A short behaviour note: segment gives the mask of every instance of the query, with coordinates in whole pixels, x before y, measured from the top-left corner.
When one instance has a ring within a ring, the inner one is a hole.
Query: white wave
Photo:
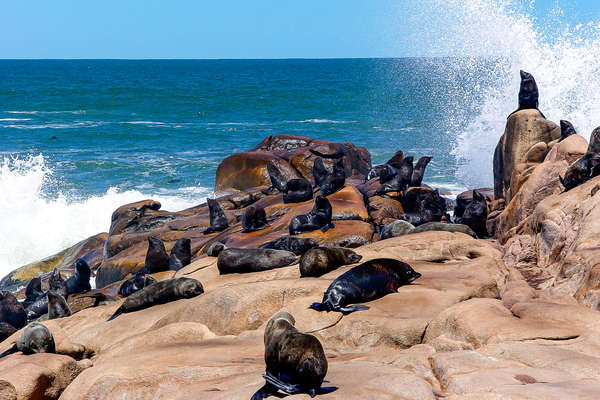
[[[42,259],[68,247],[89,236],[109,230],[111,213],[121,205],[149,198],[162,202],[162,209],[175,211],[185,209],[202,203],[211,190],[201,188],[192,189],[184,188],[190,196],[156,195],[135,190],[120,191],[115,188],[108,189],[106,193],[100,196],[92,196],[82,200],[70,199],[64,195],[48,199],[43,193],[44,186],[52,181],[53,173],[46,163],[42,155],[23,158],[6,157],[0,158],[0,234],[0,277],[20,266]]]
[[[3,122],[13,122],[24,121],[28,121],[32,119],[30,118],[0,118],[0,121]]]
[[[356,121],[342,121],[338,120],[320,119],[307,119],[305,120],[292,121],[288,120],[284,121],[286,123],[321,123],[326,124],[324,123],[333,124],[349,124],[358,122]]]
[[[6,113],[13,114],[84,114],[87,112],[84,110],[76,110],[54,111],[44,111],[35,110],[31,111],[5,111]]]
[[[123,121],[119,123],[125,124],[144,125],[166,125],[168,124],[164,122],[152,121]]]

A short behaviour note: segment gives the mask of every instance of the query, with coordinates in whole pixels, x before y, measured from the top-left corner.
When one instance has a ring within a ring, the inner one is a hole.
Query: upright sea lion
[[[422,156],[418,161],[416,165],[413,170],[411,181],[409,186],[416,187],[420,187],[424,176],[425,170],[428,164],[432,158],[431,156]]]
[[[310,182],[302,178],[297,179],[292,179],[286,183],[285,187],[283,191],[283,202],[287,204],[288,203],[295,203],[307,201],[313,199],[313,191]]]
[[[157,282],[156,279],[149,275],[140,274],[133,277],[124,281],[120,286],[118,292],[122,297],[127,297],[136,292],[141,290],[145,287]]]
[[[566,120],[561,120],[560,123],[561,131],[561,135],[558,140],[557,142],[560,142],[572,135],[577,133],[572,123]]]
[[[365,179],[365,182],[376,177],[380,177],[382,173],[384,173],[388,170],[387,166],[389,165],[394,168],[399,169],[402,163],[403,159],[403,152],[400,150],[398,150],[393,157],[389,159],[386,163],[378,165],[370,169]],[[383,183],[385,182],[380,182]]]
[[[150,274],[169,270],[169,256],[166,251],[163,241],[158,237],[154,236],[150,236],[148,239],[148,249],[146,254],[144,272]]]
[[[390,192],[404,192],[408,187],[411,181],[413,173],[413,157],[410,156],[403,159],[402,166],[398,169],[389,166],[392,172],[380,176],[380,183],[383,183],[375,192],[376,195],[383,195]],[[391,173],[392,178],[388,179]]]
[[[31,279],[28,283],[26,287],[25,294],[25,299],[22,304],[24,308],[26,308],[33,303],[42,296],[45,295],[41,288],[41,281],[39,277],[36,277]]]
[[[48,302],[48,320],[65,317],[72,315],[72,313],[64,297],[61,295],[50,290],[47,292]]]
[[[297,255],[300,256],[310,249],[314,247],[318,246],[318,242],[312,238],[304,238],[293,236],[283,236],[265,244],[261,248],[265,249],[284,250],[292,252]]]
[[[587,151],[583,156],[576,161],[566,170],[564,178],[558,177],[567,191],[591,179],[596,176],[600,175],[600,127],[597,127],[592,133]]]
[[[222,251],[228,247],[223,244],[224,243],[218,242],[213,242],[206,248],[205,253],[206,254],[211,257],[218,257],[221,251]]]
[[[462,217],[456,218],[456,223],[461,224],[468,225],[477,235],[480,238],[488,236],[486,224],[488,212],[487,203],[485,196],[474,190],[473,191],[472,200],[465,209]]]
[[[34,320],[48,313],[48,298],[45,292],[44,295],[40,297],[28,306],[26,310],[28,320]],[[68,296],[68,292],[66,284],[61,275],[59,269],[54,269],[51,273],[49,279],[49,290],[59,294],[65,298]]]
[[[8,323],[18,330],[27,324],[27,314],[23,306],[11,292],[7,291],[0,291],[0,322],[4,322]]]
[[[467,225],[462,224],[458,224],[438,222],[428,222],[419,226],[409,233],[419,233],[429,231],[436,231],[457,232],[464,233],[471,236],[475,238],[477,237],[476,233]]]
[[[278,389],[288,394],[308,393],[312,398],[318,394],[330,392],[337,388],[321,388],[322,384],[327,372],[328,366],[327,360],[322,346],[318,339],[312,335],[299,332],[295,327],[295,320],[292,315],[286,312],[280,311],[269,320],[266,326],[264,336],[266,370],[264,376],[266,384],[253,395],[251,400],[260,400],[277,393]]]
[[[169,265],[169,269],[177,271],[182,268],[190,264],[191,260],[191,240],[188,238],[184,238],[177,240],[174,246],[171,251],[170,256],[168,261]]]
[[[296,216],[291,220],[289,228],[290,235],[295,235],[300,233],[313,231],[319,229],[325,232],[330,228],[334,228],[334,224],[331,222],[332,216],[332,208],[330,202],[326,197],[320,195],[315,198],[313,209],[309,213]]]
[[[217,262],[217,266],[220,274],[256,272],[278,268],[290,265],[296,262],[298,258],[294,253],[282,250],[262,249],[236,248],[227,248],[219,253]]]
[[[266,214],[264,208],[260,206],[254,204],[247,207],[242,217],[242,232],[247,233],[256,231],[264,229],[269,226],[267,220]]]
[[[318,311],[338,311],[346,314],[360,310],[368,310],[369,306],[357,305],[348,306],[350,304],[371,301],[382,297],[390,293],[395,293],[400,286],[409,284],[422,275],[413,270],[411,266],[399,260],[384,258],[367,261],[351,269],[334,280],[325,293],[321,303],[314,303],[309,307]]]
[[[272,187],[276,189],[280,192],[283,193],[285,189],[287,183],[285,178],[273,161],[272,160],[267,163],[267,169],[270,179]]]
[[[315,187],[321,187],[325,181],[325,180],[329,174],[328,170],[325,166],[321,157],[316,157],[314,161],[312,170],[313,176],[315,183]]]
[[[197,280],[190,278],[180,277],[161,281],[145,287],[141,290],[135,293],[131,294],[108,320],[109,321],[124,313],[132,312],[151,307],[155,305],[162,304],[177,300],[196,297],[204,292],[202,284]]]
[[[51,333],[45,325],[37,322],[32,322],[26,327],[18,338],[15,344],[11,348],[0,354],[0,358],[19,351],[26,355],[38,353],[54,353],[56,352],[54,339]]]
[[[75,270],[74,274],[69,277],[65,282],[67,289],[67,294],[76,294],[86,292],[91,290],[90,279],[91,275],[91,271],[90,267],[86,261],[82,258],[78,258],[75,263]]]
[[[509,115],[510,116],[518,111],[528,109],[535,109],[539,111],[543,118],[546,118],[542,112],[538,109],[539,97],[539,93],[537,85],[535,80],[533,76],[529,73],[522,70],[520,72],[521,81],[519,93],[518,97],[519,101],[519,108]]]
[[[320,187],[321,193],[323,196],[327,196],[336,192],[343,188],[345,184],[345,170],[344,163],[343,159],[338,159],[333,165],[333,169],[332,173],[327,175],[322,183]]]
[[[300,259],[299,266],[301,277],[319,277],[326,273],[334,270],[341,266],[356,263],[360,261],[362,257],[350,249],[338,247],[315,247],[306,252]]]
[[[208,198],[207,203],[209,209],[210,217],[210,227],[205,230],[203,233],[204,235],[222,231],[228,228],[228,223],[227,218],[223,210],[220,205],[216,200]]]

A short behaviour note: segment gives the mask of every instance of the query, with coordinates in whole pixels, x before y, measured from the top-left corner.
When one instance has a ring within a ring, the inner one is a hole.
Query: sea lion
[[[295,320],[292,315],[282,310],[273,316],[267,323],[264,334],[266,370],[264,376],[266,384],[253,395],[251,400],[260,400],[276,394],[279,389],[288,394],[308,393],[312,398],[318,394],[330,392],[337,388],[322,388],[321,386],[327,373],[328,363],[322,346],[318,339],[312,335],[300,332],[295,327]]]
[[[457,218],[455,222],[458,224],[462,224],[467,225],[476,233],[477,237],[482,238],[488,236],[486,224],[488,212],[487,203],[485,196],[473,189],[472,201],[467,206],[462,216]]]
[[[47,292],[48,302],[48,320],[65,317],[72,315],[72,313],[64,297],[61,295],[50,290]]]
[[[368,310],[369,306],[357,305],[348,306],[350,304],[374,300],[382,297],[390,293],[395,293],[400,286],[409,284],[422,275],[414,270],[409,264],[393,259],[381,258],[368,261],[349,270],[335,279],[325,292],[321,303],[314,303],[309,307],[318,311],[338,311],[346,314],[360,310]]]
[[[75,263],[75,273],[68,278],[65,282],[67,289],[67,294],[76,294],[86,292],[91,290],[90,279],[91,275],[91,271],[90,267],[86,261],[82,258],[78,258]]]
[[[211,257],[217,257],[221,251],[222,251],[227,248],[223,243],[219,242],[213,242],[206,248],[205,253],[206,254]]]
[[[568,137],[572,135],[577,133],[572,123],[566,120],[561,120],[560,123],[561,131],[561,135],[557,141],[557,143],[562,141]]]
[[[401,167],[398,170],[391,166],[387,167],[392,171],[380,176],[380,182],[382,185],[376,190],[375,194],[380,196],[390,192],[404,192],[408,187],[411,181],[413,173],[413,157],[410,156],[403,159]],[[391,174],[391,179],[388,178]]]
[[[203,233],[204,235],[222,231],[228,228],[228,221],[226,216],[218,201],[208,198],[207,203],[209,209],[210,217],[210,227],[205,230]]]
[[[8,323],[18,330],[27,324],[27,314],[23,306],[11,292],[7,291],[0,291],[0,322],[4,322]]]
[[[462,224],[458,224],[438,222],[427,222],[417,227],[409,233],[419,233],[429,231],[435,231],[458,232],[463,233],[471,236],[475,238],[477,237],[476,233],[467,225]]]
[[[333,168],[332,173],[327,175],[322,183],[320,187],[321,195],[327,196],[336,192],[343,188],[345,184],[345,170],[344,163],[343,159],[339,159],[333,164]]]
[[[52,334],[46,326],[37,322],[32,322],[26,327],[18,338],[15,344],[11,348],[0,354],[0,358],[4,357],[15,352],[20,351],[25,355],[29,355],[37,353],[56,353],[55,343]]]
[[[284,236],[279,238],[265,244],[261,248],[265,249],[284,250],[292,252],[297,255],[300,256],[310,249],[314,247],[318,246],[318,242],[312,238],[304,238],[292,236]]]
[[[444,198],[440,196],[438,189],[433,190],[429,188],[419,187],[408,189],[402,197],[401,201],[405,214],[399,217],[415,226],[428,222],[441,221],[443,217],[449,218],[447,214],[447,204]]]
[[[380,232],[380,239],[383,240],[395,237],[403,236],[403,235],[411,233],[415,228],[412,224],[406,221],[402,220],[397,220],[385,226]]]
[[[271,188],[268,189],[274,188],[278,190],[279,192],[283,193],[285,189],[287,183],[285,178],[273,161],[272,160],[267,163],[267,169],[271,183]]]
[[[92,298],[94,299],[94,303],[91,307],[96,307],[105,305],[110,304],[119,300],[119,298],[114,296],[107,295],[104,293],[100,292],[89,295],[83,297],[87,297]]]
[[[122,297],[127,297],[136,292],[141,290],[145,287],[157,282],[156,279],[149,275],[140,274],[126,280],[120,285],[118,292]]]
[[[600,175],[600,127],[597,127],[592,133],[586,154],[585,154],[566,169],[564,178],[559,176],[560,181],[567,191],[599,175]]]
[[[25,299],[22,304],[24,308],[26,308],[33,303],[42,296],[45,295],[41,288],[41,281],[39,277],[36,277],[31,279],[28,283],[26,287],[25,294]]]
[[[182,268],[190,264],[191,260],[191,240],[188,238],[182,238],[177,240],[173,248],[172,248],[168,262],[170,270],[174,270],[177,271]]]
[[[46,292],[44,294],[28,306],[26,310],[28,320],[30,321],[38,318],[48,313],[48,298]],[[49,279],[49,290],[59,294],[65,298],[68,296],[68,292],[65,280],[64,281],[58,269],[54,269],[51,273]]]
[[[17,329],[15,328],[10,324],[6,322],[0,322],[0,342],[4,341],[6,339],[16,332],[17,332]]]
[[[141,290],[130,295],[108,320],[112,320],[123,313],[127,313],[136,311],[177,300],[196,297],[204,292],[202,284],[197,280],[190,278],[181,277],[169,279],[155,283],[145,287]]]
[[[145,266],[140,273],[149,274],[165,271],[169,270],[169,256],[166,251],[163,240],[155,236],[150,236],[148,239],[148,248],[145,260]]]
[[[242,217],[242,232],[247,233],[256,231],[264,229],[268,227],[267,219],[265,211],[263,207],[254,204],[247,207]]]
[[[319,277],[326,273],[334,270],[341,266],[357,263],[362,259],[362,257],[350,249],[338,247],[317,247],[309,250],[300,258],[299,266],[301,277]]]
[[[380,177],[381,174],[388,171],[387,165],[389,165],[397,169],[401,166],[403,159],[403,152],[400,150],[398,150],[393,157],[389,159],[386,163],[378,165],[370,169],[365,179],[365,182],[370,180],[376,177]],[[383,183],[385,182],[380,182]]]
[[[307,201],[313,199],[313,191],[310,182],[302,178],[297,179],[292,179],[286,183],[285,187],[283,191],[283,202],[287,204],[288,203],[295,203]]]
[[[219,253],[217,262],[217,266],[220,274],[256,272],[284,267],[293,264],[299,259],[294,253],[282,250],[262,249],[234,248],[227,248]]]
[[[425,170],[428,164],[432,160],[432,156],[422,156],[418,161],[416,165],[413,170],[411,181],[409,186],[414,187],[420,187],[424,176]]]
[[[530,73],[520,70],[520,74],[521,80],[519,93],[518,97],[519,103],[519,107],[514,112],[509,115],[509,117],[518,111],[528,109],[535,109],[539,111],[543,118],[546,118],[542,112],[538,109],[539,97],[539,93],[538,88],[536,82],[534,78]]]
[[[295,235],[300,233],[313,231],[319,229],[324,232],[331,228],[334,228],[334,224],[331,222],[332,216],[332,208],[330,202],[326,197],[320,195],[315,198],[313,209],[309,213],[296,216],[290,221],[289,230],[290,235]]]
[[[328,170],[325,166],[321,157],[316,157],[314,161],[313,166],[312,172],[315,183],[314,187],[321,187],[325,181],[325,180],[329,174]]]

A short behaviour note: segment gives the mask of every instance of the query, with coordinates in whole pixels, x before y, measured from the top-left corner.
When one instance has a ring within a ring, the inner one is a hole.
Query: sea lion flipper
[[[341,312],[344,314],[348,314],[356,311],[367,310],[371,308],[369,306],[361,305],[351,305],[353,306],[340,307],[339,310]]]
[[[0,354],[0,358],[2,358],[18,351],[16,342],[12,347]]]
[[[291,395],[301,393],[302,391],[299,385],[292,384],[284,382],[267,371],[263,376],[267,383],[284,392]]]
[[[123,313],[122,312],[121,308],[120,307],[119,309],[117,309],[115,313],[107,320],[107,322],[112,320],[116,318]]]
[[[308,307],[309,309],[313,309],[317,311],[324,311],[328,310],[327,306],[323,303],[315,302]]]
[[[327,225],[321,228],[322,233],[323,232],[327,232],[330,228],[330,225]]]

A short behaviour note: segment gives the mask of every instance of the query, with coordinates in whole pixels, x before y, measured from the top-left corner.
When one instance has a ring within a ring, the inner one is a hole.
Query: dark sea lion
[[[180,277],[161,281],[145,287],[141,290],[130,295],[108,320],[112,320],[123,313],[127,313],[136,311],[151,307],[155,305],[164,304],[176,300],[196,297],[204,292],[202,284],[196,279]]]
[[[368,261],[347,271],[332,282],[325,293],[321,303],[314,303],[309,307],[318,311],[338,311],[346,314],[360,310],[368,310],[369,306],[357,305],[348,306],[349,304],[360,303],[377,299],[391,293],[395,293],[400,286],[409,284],[422,275],[413,270],[411,266],[398,260],[385,258],[381,258]]]
[[[318,246],[318,242],[312,238],[304,238],[292,236],[283,236],[265,244],[260,248],[266,249],[283,250],[292,252],[297,255],[300,256],[310,249],[314,247]]]
[[[332,216],[332,208],[330,202],[326,197],[320,195],[315,198],[313,209],[309,213],[296,216],[291,220],[289,228],[290,235],[295,235],[300,233],[313,231],[319,229],[324,232],[331,228],[334,228],[334,224],[331,222]]]
[[[64,296],[66,296],[67,290],[65,283],[65,280],[63,279],[59,270],[55,268],[51,273],[49,279],[49,288],[52,290],[60,292]]]
[[[457,217],[455,223],[467,225],[481,238],[488,236],[486,224],[488,212],[486,197],[475,190],[473,190],[472,200],[465,209],[462,217]]]
[[[90,267],[84,259],[80,258],[75,261],[75,273],[68,278],[65,282],[67,289],[67,294],[77,294],[89,291],[91,290],[90,279],[91,275],[91,271]]]
[[[46,326],[37,322],[32,322],[26,327],[18,338],[15,344],[11,348],[0,354],[0,358],[4,357],[15,352],[20,351],[25,355],[29,355],[37,353],[56,353],[55,343],[52,334]]]
[[[267,163],[267,169],[270,179],[271,183],[271,187],[276,189],[280,192],[283,193],[285,189],[287,183],[285,178],[279,169],[272,160]]]
[[[409,186],[416,187],[420,187],[424,176],[425,170],[428,164],[432,160],[432,156],[422,156],[418,161],[416,165],[413,170],[411,181]]]
[[[204,235],[222,231],[228,228],[228,221],[226,216],[218,201],[208,198],[207,203],[209,209],[210,217],[210,227],[205,230],[203,233]]]
[[[45,292],[44,294],[28,306],[26,310],[28,320],[34,320],[48,313],[48,298]],[[49,290],[59,294],[65,298],[68,296],[66,281],[62,277],[58,269],[54,269],[51,273],[49,279]]]
[[[11,292],[7,291],[0,291],[0,322],[4,322],[8,323],[18,330],[27,324],[27,314],[23,306]]]
[[[561,142],[562,141],[568,137],[575,134],[576,135],[577,133],[572,123],[566,120],[561,120],[560,123],[561,131],[561,135],[558,140],[557,142]]]
[[[25,299],[22,304],[24,308],[26,308],[33,303],[42,296],[45,295],[41,288],[41,281],[39,277],[36,277],[31,279],[28,283],[26,287],[25,294]]]
[[[292,179],[288,181],[283,191],[283,203],[295,203],[307,201],[313,199],[313,191],[310,182],[302,178],[297,179]]]
[[[258,272],[287,266],[296,262],[298,258],[294,253],[282,250],[262,249],[234,248],[229,248],[220,252],[218,256],[217,266],[220,274]]]
[[[402,151],[398,150],[393,157],[389,159],[386,163],[378,165],[370,169],[365,179],[365,182],[376,177],[380,177],[380,183],[384,183],[389,180],[393,177],[393,173],[390,173],[389,165],[394,169],[398,169],[401,167],[404,156]],[[382,175],[385,175],[385,178],[382,178]]]
[[[520,72],[521,81],[519,93],[518,97],[519,101],[519,107],[514,112],[509,115],[510,116],[518,111],[528,109],[535,109],[539,111],[543,118],[546,118],[542,112],[538,109],[539,97],[539,93],[537,85],[535,80],[533,76],[529,73],[522,70]]]
[[[148,249],[146,254],[144,272],[147,273],[155,273],[169,270],[169,256],[166,251],[163,241],[158,237],[154,236],[150,236],[148,239]]]
[[[6,339],[16,332],[17,332],[17,329],[12,326],[11,324],[4,322],[0,322],[0,342],[4,341]]]
[[[457,232],[464,233],[471,236],[475,238],[477,237],[476,233],[468,226],[463,224],[457,224],[438,222],[427,222],[417,227],[409,233],[419,233],[429,231],[436,231]]]
[[[600,175],[600,127],[597,127],[592,133],[586,154],[585,154],[571,165],[566,171],[564,177],[558,176],[566,191],[567,191],[591,179],[596,176]]]
[[[328,272],[335,270],[341,266],[357,263],[362,259],[362,257],[350,249],[338,247],[318,247],[310,249],[300,259],[299,266],[301,277],[318,277]]]
[[[184,238],[177,240],[174,246],[171,251],[170,256],[168,261],[169,265],[169,269],[177,271],[182,268],[190,264],[191,260],[191,240],[188,238]]]
[[[64,297],[61,295],[50,290],[47,292],[48,302],[48,320],[65,317],[72,315],[72,313]]]
[[[211,257],[218,257],[221,251],[222,251],[227,248],[223,243],[219,242],[213,242],[206,248],[205,253],[206,254]]]
[[[83,297],[87,297],[92,298],[94,299],[94,303],[91,307],[96,307],[105,305],[110,304],[119,300],[119,298],[117,297],[104,294],[104,293],[99,292],[89,295]]]
[[[292,315],[286,312],[280,311],[269,320],[266,326],[264,336],[266,370],[264,376],[266,384],[253,395],[251,400],[261,400],[271,395],[275,395],[279,389],[288,394],[295,394],[306,393],[313,397],[319,394],[330,392],[336,389],[332,387],[326,388],[321,387],[327,372],[328,366],[327,360],[322,346],[318,339],[312,335],[299,332],[295,327],[295,320]]]
[[[408,222],[415,226],[428,222],[441,221],[443,217],[447,216],[447,204],[444,198],[440,196],[439,191],[426,188],[410,188],[401,199],[401,201],[405,214],[398,218]]]
[[[265,211],[263,207],[254,204],[247,207],[242,217],[242,232],[247,233],[256,231],[264,229],[268,227],[267,219]]]
[[[344,163],[343,159],[338,159],[333,165],[333,170],[331,174],[328,174],[320,187],[321,194],[324,196],[327,196],[336,192],[343,188],[345,184],[345,170]]]
[[[384,183],[375,191],[375,195],[383,195],[390,192],[404,192],[408,187],[412,179],[413,171],[413,157],[410,156],[403,159],[402,165],[398,170],[390,166],[388,168],[392,172],[380,176],[380,183]],[[392,178],[388,180],[390,173]]]
[[[136,292],[141,290],[145,287],[157,282],[156,279],[149,275],[140,274],[126,280],[120,285],[118,292],[122,297],[127,297]]]
[[[328,170],[325,166],[321,157],[316,157],[314,161],[312,170],[313,176],[315,183],[315,187],[321,187],[325,181],[325,180],[329,174]]]

